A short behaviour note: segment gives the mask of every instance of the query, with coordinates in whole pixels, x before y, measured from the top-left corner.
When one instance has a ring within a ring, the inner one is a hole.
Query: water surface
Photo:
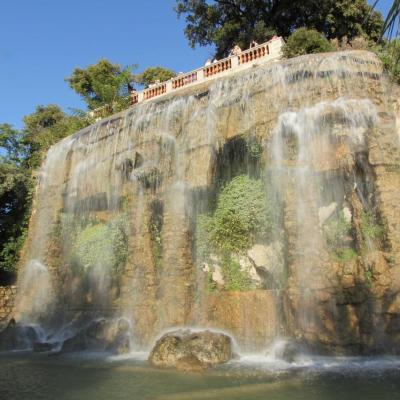
[[[36,354],[22,352],[0,353],[0,399],[15,400],[103,400],[148,399],[171,400],[194,399],[242,399],[295,400],[299,399],[316,400],[367,400],[400,399],[400,359],[389,358],[379,359],[359,359],[305,358],[292,365],[265,357],[248,356],[202,374],[187,374],[155,369],[149,366],[142,355],[118,358],[96,353],[88,353],[68,355]]]

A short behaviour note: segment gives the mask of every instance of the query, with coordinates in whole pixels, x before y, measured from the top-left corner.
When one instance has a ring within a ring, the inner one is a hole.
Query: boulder
[[[352,213],[349,207],[345,206],[343,209],[343,214],[344,218],[347,223],[351,223],[352,217]]]
[[[193,355],[189,355],[184,357],[177,360],[176,367],[177,370],[185,372],[195,372],[200,373],[204,371],[205,369],[209,367],[209,365],[201,362],[198,358]]]
[[[218,284],[219,285],[223,286],[225,283],[221,267],[218,265],[214,265],[213,271],[212,274],[212,280]]]
[[[83,331],[79,332],[74,336],[65,340],[62,345],[61,350],[61,352],[74,352],[87,350],[88,346],[87,344],[87,340],[85,335]]]
[[[44,342],[35,342],[33,345],[33,350],[36,352],[47,352],[53,350],[56,346],[57,345],[56,343]]]
[[[7,326],[4,330],[0,332],[0,350],[4,351],[7,350],[22,350],[31,348],[34,342],[38,341],[38,337],[35,329],[31,326],[26,326],[16,322],[14,319],[11,319]]]
[[[87,350],[109,351],[118,354],[128,353],[130,350],[130,324],[126,319],[112,320],[102,318],[90,322],[89,324],[80,330],[72,337],[64,341],[61,350],[63,352],[71,352]]]
[[[267,287],[278,287],[282,286],[284,278],[284,269],[283,246],[280,241],[276,241],[268,245],[256,244],[248,250],[247,255],[249,259],[254,265],[259,275],[266,280],[265,285]]]
[[[241,271],[246,273],[249,276],[253,283],[255,287],[259,287],[262,286],[262,279],[258,273],[255,267],[251,261],[248,256],[238,256],[238,263],[239,261]]]
[[[335,202],[333,202],[327,206],[323,207],[320,207],[318,211],[319,223],[320,227],[322,227],[331,217],[335,212],[337,208],[337,203]]]
[[[211,274],[211,278],[217,285],[222,286],[225,284],[224,278],[223,276],[221,267],[217,264],[212,264],[204,263],[202,268],[203,272],[208,273],[206,274]]]
[[[212,332],[207,330],[205,331],[193,332],[189,330],[179,330],[165,333],[155,344],[149,356],[149,362],[154,366],[175,368],[183,370],[200,370],[214,365],[228,362],[233,356],[232,345],[232,341],[230,337],[222,333]]]

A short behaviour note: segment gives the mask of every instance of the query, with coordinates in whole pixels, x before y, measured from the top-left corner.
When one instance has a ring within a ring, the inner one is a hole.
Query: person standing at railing
[[[239,55],[242,51],[240,47],[237,45],[235,45],[233,49],[231,49],[229,56],[235,56]]]

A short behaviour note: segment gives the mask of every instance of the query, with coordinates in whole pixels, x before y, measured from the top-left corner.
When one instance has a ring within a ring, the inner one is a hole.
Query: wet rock
[[[320,226],[322,227],[331,217],[335,212],[337,208],[337,203],[335,202],[333,202],[327,206],[323,207],[320,207],[318,211],[319,223]]]
[[[205,369],[209,367],[209,365],[205,363],[203,363],[196,357],[192,355],[188,355],[178,360],[176,364],[176,369],[180,371],[187,372],[193,372],[200,373],[204,371]]]
[[[257,244],[247,251],[248,259],[255,265],[258,274],[266,280],[265,285],[267,287],[279,287],[283,284],[284,276],[283,271],[284,271],[283,248],[281,241],[276,241],[268,245]]]
[[[212,280],[218,284],[219,285],[223,286],[225,283],[221,268],[219,265],[215,265],[212,274]]]
[[[88,350],[109,351],[118,354],[126,353],[130,351],[130,342],[129,337],[130,327],[129,322],[123,319],[117,320],[109,320],[102,318],[91,322],[85,327],[79,331],[72,337],[63,342],[61,352],[71,352]]]
[[[224,278],[223,276],[221,267],[217,264],[212,264],[204,263],[203,266],[202,270],[206,273],[211,273],[211,278],[217,285],[222,286],[225,284]]]
[[[6,328],[0,332],[0,350],[11,350],[15,348],[16,347],[17,339],[17,327],[16,323],[14,319],[11,319]]]
[[[189,330],[176,330],[178,331],[169,332],[164,335],[157,341],[150,354],[149,361],[152,365],[159,367],[167,367],[196,370],[207,368],[209,366],[227,362],[233,357],[232,346],[232,341],[230,337],[224,334],[209,331],[193,332]]]
[[[344,207],[343,210],[343,214],[344,218],[347,223],[351,223],[352,217],[352,213],[349,207]]]
[[[64,341],[61,348],[61,352],[74,352],[87,350],[88,346],[87,344],[87,340],[85,335],[84,332],[79,332],[78,334]]]
[[[36,352],[47,352],[53,350],[56,345],[55,343],[43,342],[35,342],[33,345],[33,350]]]
[[[300,341],[293,338],[288,339],[281,339],[275,341],[267,352],[266,355],[273,358],[277,359],[282,360],[288,363],[292,363],[296,361],[301,353],[303,352],[304,348]]]
[[[33,343],[39,340],[35,329],[31,326],[25,326],[18,323],[12,318],[4,330],[0,332],[0,350],[15,350],[28,349],[32,347]]]
[[[246,273],[251,279],[255,287],[261,287],[262,285],[262,279],[259,274],[258,274],[256,269],[250,259],[246,256],[241,256],[243,257],[238,257],[238,263],[239,261],[241,271]]]
[[[284,347],[281,356],[282,360],[287,361],[285,362],[291,363],[295,362],[299,355],[300,351],[298,344],[297,344],[293,341],[289,341]]]

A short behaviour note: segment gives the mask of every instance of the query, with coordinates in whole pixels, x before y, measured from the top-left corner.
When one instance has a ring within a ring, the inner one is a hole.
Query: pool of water
[[[146,354],[134,354],[128,357],[113,357],[97,353],[85,353],[66,355],[44,354],[36,354],[25,352],[0,353],[0,399],[9,400],[122,400],[129,399],[176,400],[217,399],[320,400],[367,400],[400,399],[400,358],[365,359],[357,358],[309,358],[305,357],[294,364],[289,364],[266,357],[247,356],[201,374],[186,374],[168,370],[160,370],[150,367],[145,359]]]

